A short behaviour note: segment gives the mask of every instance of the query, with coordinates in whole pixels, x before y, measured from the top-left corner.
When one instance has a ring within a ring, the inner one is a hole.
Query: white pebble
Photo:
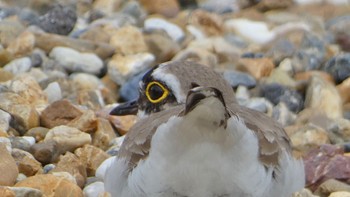
[[[83,192],[85,197],[98,197],[99,195],[100,194],[104,192],[104,183],[99,181],[98,181],[96,182],[95,182],[91,184],[90,184],[84,188]]]
[[[49,103],[52,103],[58,100],[61,100],[62,98],[62,94],[60,86],[58,83],[59,82],[53,82],[49,84],[44,91],[46,93],[48,100]]]
[[[182,29],[176,25],[163,19],[159,18],[149,18],[144,22],[144,26],[145,30],[150,30],[159,29],[163,30],[175,41],[181,41],[184,37],[185,35]]]

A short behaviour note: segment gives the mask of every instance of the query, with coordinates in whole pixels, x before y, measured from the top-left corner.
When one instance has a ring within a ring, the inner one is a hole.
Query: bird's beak
[[[128,102],[127,102],[119,105],[113,109],[111,110],[110,115],[116,115],[120,116],[125,115],[136,115],[138,111],[138,104],[137,100],[133,100]]]

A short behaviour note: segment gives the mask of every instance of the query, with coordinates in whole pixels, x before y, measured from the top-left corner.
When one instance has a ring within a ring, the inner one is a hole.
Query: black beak
[[[119,105],[112,110],[111,109],[110,115],[116,115],[120,116],[125,115],[136,115],[138,111],[138,104],[137,100],[132,100],[134,101],[128,101],[130,102],[123,103]]]

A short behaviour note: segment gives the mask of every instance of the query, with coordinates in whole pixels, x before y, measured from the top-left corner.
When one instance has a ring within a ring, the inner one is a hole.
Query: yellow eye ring
[[[156,81],[151,81],[153,82],[148,83],[146,89],[146,91],[145,91],[147,99],[152,103],[158,103],[165,99],[168,96],[169,92],[162,84]],[[151,92],[151,88],[154,86],[159,87],[161,89],[162,93],[163,94],[159,96],[159,97],[155,99],[156,98],[151,98],[154,97],[150,94],[154,94]]]

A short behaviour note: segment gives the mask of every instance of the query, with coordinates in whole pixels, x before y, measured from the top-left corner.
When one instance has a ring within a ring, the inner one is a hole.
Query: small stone
[[[86,110],[83,114],[77,117],[68,123],[67,126],[73,127],[78,129],[81,131],[88,133],[92,133],[96,129],[97,125],[97,121],[95,113],[91,110]]]
[[[81,148],[76,149],[74,153],[78,156],[80,161],[86,166],[86,171],[88,176],[95,176],[96,170],[100,165],[102,162],[108,158],[109,158],[109,155],[107,154],[102,150],[93,146],[89,145],[86,145]]]
[[[32,153],[36,160],[37,160],[43,164],[46,164],[57,161],[58,158],[61,153],[59,149],[58,150],[58,145],[56,141],[51,140],[49,141],[44,141],[40,143],[34,144],[31,148],[30,152]]]
[[[312,150],[304,157],[304,162],[306,174],[306,184],[309,188],[313,190],[317,188],[320,184],[329,179],[336,179],[341,180],[348,183],[350,176],[350,169],[349,167],[350,157],[343,155],[343,150],[337,146],[328,144],[325,144],[316,149]]]
[[[349,77],[350,77],[350,53],[343,53],[345,54],[340,54],[328,60],[324,66],[323,69],[324,70],[332,75],[336,83],[338,84],[342,82]]]
[[[46,174],[42,175],[38,175],[30,177],[24,180],[17,183],[16,183],[15,187],[28,187],[38,189],[42,192],[44,196],[54,196],[61,197],[68,196],[83,197],[83,193],[81,189],[76,185],[64,178],[59,178],[53,175],[49,174]]]
[[[270,58],[260,58],[256,59],[246,58],[241,58],[240,60],[239,58],[239,63],[237,69],[241,71],[250,73],[251,75],[257,79],[261,79],[262,77],[266,77],[270,75],[275,66]]]
[[[83,187],[85,183],[87,175],[86,170],[86,166],[77,156],[70,152],[66,152],[65,155],[60,156],[59,160],[56,166],[53,170],[50,171],[50,173],[61,172],[67,172],[73,176],[78,186]]]
[[[0,68],[0,78],[0,82],[5,82],[13,79],[14,75],[15,74],[13,74],[9,71],[3,70],[5,69]],[[0,67],[1,67],[1,62],[0,63]],[[0,61],[1,61],[1,57],[0,57]],[[1,56],[1,53],[0,55]]]
[[[172,59],[180,50],[180,45],[169,36],[166,33],[157,31],[153,31],[149,33],[144,35],[146,44],[147,44],[150,53],[154,54],[156,58],[156,63],[160,63],[168,61]]]
[[[296,114],[295,114],[289,110],[285,103],[280,103],[275,107],[273,108],[272,117],[276,120],[284,127],[288,126],[294,123],[296,118]]]
[[[237,88],[239,86],[246,86],[247,88],[251,88],[255,87],[257,82],[256,81],[252,76],[246,73],[233,70],[225,70],[223,73],[223,77],[226,79],[233,88]]]
[[[136,116],[134,115],[126,115],[124,116],[111,116],[108,118],[111,123],[113,124],[115,128],[117,128],[119,134],[122,135],[126,134],[129,130],[134,124],[136,121]]]
[[[47,96],[48,100],[48,103],[52,103],[56,101],[61,100],[63,96],[62,97],[62,92],[60,86],[58,82],[53,82],[49,84],[48,85],[45,89],[44,92]]]
[[[116,50],[124,55],[130,55],[140,53],[147,52],[148,49],[141,31],[137,28],[133,26],[126,26],[117,30],[110,39],[110,44],[115,47],[116,47]]]
[[[6,20],[0,20],[0,24],[1,40],[1,44],[5,47],[6,47],[18,37],[25,29],[24,25],[19,21],[17,20],[12,20],[8,19]]]
[[[228,13],[232,12],[239,11],[239,2],[235,0],[224,0],[219,3],[215,0],[202,0],[200,1],[195,1],[201,9],[207,10],[211,12],[214,12],[220,14]],[[187,0],[186,2],[188,2]],[[191,2],[190,0],[189,2]],[[244,0],[243,2],[245,2]]]
[[[78,88],[80,90],[94,90],[101,89],[101,88],[103,85],[99,78],[94,75],[93,75],[86,73],[75,73],[70,75],[70,78],[73,82]]]
[[[54,34],[39,33],[35,33],[35,46],[43,50],[47,53],[51,52],[53,48],[60,46],[61,47],[67,47],[81,52],[90,53],[94,53],[100,57],[101,59],[105,59],[110,57],[114,54],[115,50],[114,47],[111,46],[105,43],[96,42],[85,40],[71,38],[66,36],[62,36]],[[95,59],[97,58],[93,58],[91,59]],[[92,67],[95,68],[96,70],[96,67]]]
[[[350,196],[350,192],[340,191],[336,191],[338,192],[334,192],[329,195],[329,197],[349,197]]]
[[[58,146],[58,152],[63,153],[67,151],[71,151],[72,152],[77,148],[82,146],[86,144],[90,144],[91,142],[91,137],[90,135],[79,130],[75,128],[63,125],[50,129],[45,138],[44,141],[50,141],[52,140],[56,142]]]
[[[340,96],[337,90],[333,85],[319,77],[314,76],[311,80],[309,85],[307,89],[305,101],[305,107],[317,108],[318,109],[324,112],[331,118],[338,118],[342,117],[342,101]]]
[[[27,177],[32,176],[39,172],[42,172],[42,167],[41,163],[36,160],[35,159],[30,153],[19,149],[13,149],[12,154],[12,155],[16,162],[18,167],[19,173],[21,173],[27,176]]]
[[[92,138],[92,145],[102,149],[103,150],[107,150],[107,149],[110,145],[111,140],[117,137],[109,121],[105,119],[101,118],[98,118],[97,121],[97,128],[95,132],[93,133]]]
[[[262,86],[261,89],[261,95],[266,98],[270,101],[275,105],[276,105],[281,102],[285,103],[289,110],[290,110],[294,112],[298,112],[303,109],[303,99],[301,94],[296,91],[282,85],[275,83],[271,83],[273,84],[267,84]]]
[[[147,13],[155,13],[160,14],[167,17],[173,17],[177,15],[179,11],[179,6],[178,1],[174,0],[169,0],[165,1],[159,0],[141,0],[140,2],[143,7],[149,12]]]
[[[246,107],[259,111],[263,113],[270,114],[272,113],[273,105],[267,99],[259,97],[255,97],[241,103],[243,105]]]
[[[10,139],[7,137],[0,137],[0,144],[5,145],[6,149],[9,151],[7,152],[12,152],[12,145]]]
[[[9,188],[10,187],[5,187],[1,186],[0,189],[0,196],[5,197],[16,197],[16,193]]]
[[[334,81],[333,77],[329,74],[323,71],[317,70],[312,70],[310,71],[300,72],[296,73],[294,77],[295,79],[300,81],[301,80],[307,81],[311,80],[312,77],[315,76],[322,78],[324,80],[329,82],[330,83],[334,83]]]
[[[294,129],[294,131],[289,131],[290,135],[289,135],[292,142],[293,146],[295,149],[305,153],[314,148],[316,148],[324,144],[330,143],[327,131],[319,127],[318,127],[311,125],[306,125],[299,128]]]
[[[120,85],[124,84],[130,77],[135,75],[151,67],[154,62],[155,58],[153,54],[147,53],[139,53],[139,54],[124,56],[118,54],[113,56],[111,60],[109,61],[108,66],[108,73],[112,80],[116,83]]]
[[[286,72],[280,69],[274,69],[271,73],[269,77],[266,79],[266,83],[278,83],[278,84],[286,86],[292,88],[296,88],[297,86],[297,82]]]
[[[52,164],[48,164],[44,166],[43,169],[43,173],[47,174],[48,173],[53,170],[56,166],[57,165]]]
[[[210,67],[214,67],[218,65],[218,59],[216,55],[204,49],[197,47],[196,48],[192,47],[191,48],[187,48],[184,50],[179,51],[172,60],[188,61],[192,61],[197,62]]]
[[[136,100],[138,98],[139,94],[138,88],[139,86],[139,82],[143,79],[141,78],[145,75],[145,71],[141,73],[136,75],[131,77],[131,78],[122,85],[119,91],[120,96],[123,100],[128,101]]]
[[[15,182],[19,172],[18,171],[17,166],[15,161],[8,150],[4,144],[0,143],[0,156],[1,160],[0,165],[0,175],[1,173],[0,180],[0,185],[5,186],[12,186]]]
[[[52,103],[52,104],[45,108],[45,110],[41,113],[40,122],[41,120],[41,125],[48,128],[52,128],[56,126],[62,125],[66,125],[67,124],[74,119],[82,115],[82,111],[77,108],[67,100],[61,100],[57,101]]]
[[[327,180],[320,185],[314,193],[320,196],[329,196],[331,193],[339,191],[350,192],[350,185],[347,184],[337,180],[333,179],[328,179],[330,180]]]
[[[26,136],[30,136],[34,138],[36,142],[37,141],[42,141],[44,139],[46,135],[49,130],[48,128],[42,127],[34,127],[27,131],[24,135]]]
[[[11,140],[12,148],[17,148],[25,151],[29,151],[31,146],[34,144],[31,144],[26,140],[22,137],[11,137],[10,140]],[[35,140],[34,141],[35,143]]]
[[[293,193],[292,197],[318,197],[320,196],[313,195],[311,191],[309,189],[303,188],[302,190],[297,192]]]
[[[10,114],[0,109],[0,131],[7,132],[10,126],[11,116]]]
[[[344,103],[346,103],[350,102],[350,77],[349,77],[340,84],[337,87],[337,89],[342,99],[343,104]]]
[[[39,20],[37,25],[45,31],[51,33],[59,34],[64,35],[68,35],[73,29],[77,20],[77,16],[75,10],[72,8],[68,6],[58,5],[56,5],[46,13],[46,14],[39,17]]]
[[[10,43],[6,50],[8,51],[15,56],[19,57],[30,54],[33,51],[35,43],[35,37],[31,32],[27,31],[26,31],[19,35],[14,41]]]
[[[49,55],[50,57],[56,61],[68,71],[71,72],[84,72],[97,75],[100,74],[101,71],[103,67],[103,63],[101,59],[96,55],[92,53],[81,53],[71,48],[65,47],[56,47],[54,48],[53,48]]]
[[[100,196],[104,191],[104,183],[100,181],[96,181],[98,182],[95,182],[86,186],[83,191],[85,197],[93,197]]]
[[[63,172],[64,171],[60,172],[51,172],[51,174],[59,178],[63,178],[71,182],[72,183],[77,184],[77,182],[74,176],[67,172]]]
[[[166,32],[171,38],[173,41],[178,42],[179,42],[184,39],[185,35],[184,31],[178,26],[164,19],[160,18],[149,18],[145,20],[144,25],[144,29],[147,31],[158,30],[162,30]]]
[[[191,15],[189,19],[189,24],[194,27],[199,29],[204,35],[208,37],[211,36],[218,36],[222,34],[223,32],[223,22],[222,18],[218,15],[214,13],[207,12],[203,10],[196,10],[191,13]]]
[[[10,187],[11,190],[15,192],[16,196],[17,197],[43,197],[43,193],[38,189],[27,187]]]
[[[6,71],[13,73],[11,74],[16,74],[28,72],[32,66],[31,59],[27,57],[22,57],[24,58],[20,58],[12,60],[12,61],[5,65],[3,69]]]

